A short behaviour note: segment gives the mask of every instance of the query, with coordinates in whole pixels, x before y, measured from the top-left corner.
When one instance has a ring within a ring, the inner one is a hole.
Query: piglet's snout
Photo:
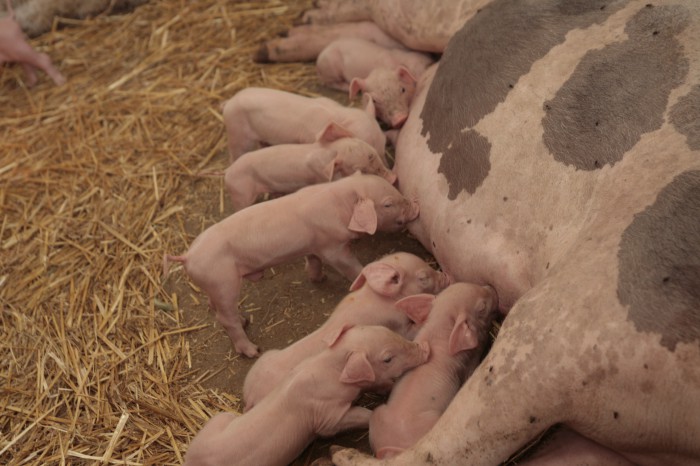
[[[438,272],[438,286],[440,290],[447,288],[447,287],[453,283],[452,279],[447,273],[443,272]]]
[[[410,200],[409,203],[410,207],[410,211],[408,219],[409,222],[414,220],[418,217],[420,212],[420,208],[418,202],[415,200]]]

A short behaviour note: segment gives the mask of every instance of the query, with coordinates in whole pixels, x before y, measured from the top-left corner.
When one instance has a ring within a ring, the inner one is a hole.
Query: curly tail
[[[187,260],[185,255],[179,256],[174,256],[167,254],[164,254],[162,263],[163,271],[162,277],[165,278],[168,274],[171,262],[178,262],[183,263]]]

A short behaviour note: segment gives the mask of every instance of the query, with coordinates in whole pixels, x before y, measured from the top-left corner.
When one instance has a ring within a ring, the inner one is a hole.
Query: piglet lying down
[[[371,410],[351,404],[363,391],[378,386],[389,386],[405,372],[427,361],[430,350],[428,345],[410,342],[385,327],[377,326],[359,326],[348,329],[344,327],[327,341],[328,347],[317,355],[307,359],[293,370],[276,389],[253,409],[241,416],[228,413],[220,414],[211,419],[192,441],[185,458],[185,465],[192,466],[214,465],[261,466],[287,465],[295,458],[318,436],[331,436],[343,430],[367,427]]]
[[[166,275],[170,261],[182,262],[191,280],[207,294],[218,320],[226,330],[237,352],[253,357],[258,355],[258,348],[247,338],[237,306],[243,277],[253,281],[261,279],[265,269],[307,255],[307,271],[312,282],[323,279],[321,267],[324,260],[349,280],[354,280],[362,269],[362,265],[349,249],[349,242],[363,234],[373,234],[377,231],[398,231],[419,215],[418,204],[403,197],[400,192],[384,179],[374,175],[356,174],[337,181],[306,187],[290,195],[252,206],[235,213],[204,231],[195,239],[187,253],[181,256],[164,255],[163,271]]]

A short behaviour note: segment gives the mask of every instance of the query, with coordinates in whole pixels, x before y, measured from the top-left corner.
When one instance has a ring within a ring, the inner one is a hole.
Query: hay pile
[[[271,37],[311,4],[307,0],[254,2],[153,0],[131,13],[82,21],[56,21],[53,31],[32,43],[50,55],[69,83],[58,89],[43,74],[36,89],[25,89],[20,66],[5,67],[0,74],[0,333],[0,464],[179,464],[189,440],[213,413],[230,408],[237,400],[229,394],[203,389],[192,369],[187,334],[198,327],[185,325],[176,298],[163,291],[159,274],[163,251],[182,251],[191,240],[185,233],[187,199],[200,169],[221,168],[226,144],[218,105],[244,86],[261,85],[310,94],[316,82],[313,65],[254,65],[249,58],[263,39]]]

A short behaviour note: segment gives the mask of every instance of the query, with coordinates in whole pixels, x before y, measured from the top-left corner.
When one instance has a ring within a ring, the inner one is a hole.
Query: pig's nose
[[[408,114],[395,114],[391,119],[391,124],[393,128],[398,128],[402,126],[405,122],[407,119]]]
[[[454,283],[454,281],[451,276],[444,272],[440,272],[439,279],[438,279],[441,289],[443,289]]]
[[[410,220],[414,220],[418,217],[420,212],[420,208],[418,202],[412,199],[411,203],[411,207],[412,211]]]

